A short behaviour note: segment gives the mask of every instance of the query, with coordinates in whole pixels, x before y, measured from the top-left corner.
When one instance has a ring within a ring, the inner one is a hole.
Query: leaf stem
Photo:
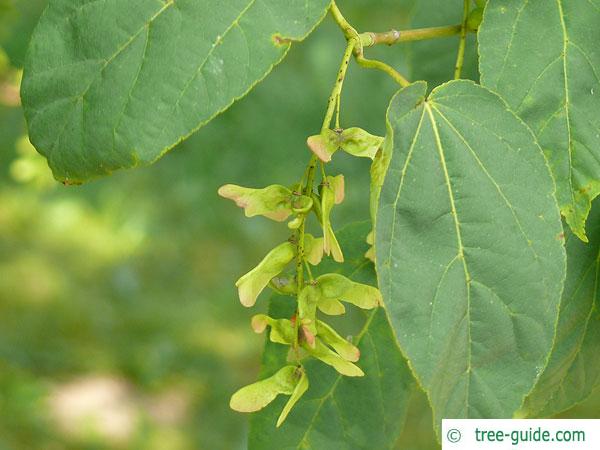
[[[461,26],[460,35],[460,39],[458,52],[454,75],[454,79],[460,79],[464,62],[466,43],[466,38],[468,30],[468,19],[470,7],[470,0],[464,0],[463,13],[463,21]]]
[[[357,63],[361,66],[367,68],[376,69],[382,71],[387,74],[402,87],[410,85],[409,81],[392,67],[385,63],[381,61],[368,59],[361,55],[356,56]]]
[[[390,76],[403,87],[410,84],[408,80],[398,72],[386,63],[380,61],[368,59],[364,57],[363,44],[363,39],[370,43],[373,37],[378,35],[375,33],[365,33],[361,36],[355,29],[345,18],[333,0],[331,6],[331,12],[334,19],[344,34],[348,42],[347,53],[350,49],[350,55],[354,53],[357,63],[363,67],[377,69],[382,71]],[[352,44],[352,49],[349,48]],[[326,120],[328,119],[326,114]]]
[[[341,94],[349,63],[355,48],[358,42],[358,33],[354,32],[354,36],[349,38],[332,92],[329,98],[326,112],[322,127],[322,131],[330,127],[334,114],[337,109],[338,115],[335,122],[339,127],[339,109]],[[297,292],[299,296],[305,285],[304,275],[305,264],[310,279],[312,282],[312,274],[305,260],[305,231],[306,215],[296,233],[297,246],[296,251],[296,270]],[[302,188],[303,195],[312,197],[316,170],[318,162],[317,156],[313,154],[310,160],[307,168],[302,178],[301,185],[306,181]],[[294,338],[293,347],[297,354],[298,346],[299,319],[297,316],[294,325]]]
[[[328,101],[328,104],[322,127],[322,132],[330,127],[332,119],[340,98],[350,59],[351,59],[352,55],[358,41],[356,37],[351,37],[348,42],[338,73],[334,87]]]
[[[333,0],[330,9],[333,17],[336,22],[343,32],[345,37],[348,41],[353,38],[358,38],[359,34],[355,28],[347,21],[339,9],[335,1]]]
[[[304,218],[297,232],[297,241],[296,264],[297,295],[299,296],[304,287],[304,259],[305,229],[305,220]],[[293,348],[296,354],[298,354],[299,336],[299,324],[300,320],[298,316],[298,309],[296,312],[296,318],[294,322],[294,335]]]
[[[314,281],[314,277],[313,276],[312,271],[308,262],[308,261],[305,260],[304,262],[305,266],[306,269],[309,277],[309,281],[312,282]]]
[[[401,31],[394,30],[379,33],[373,32],[366,32],[359,35],[363,47],[369,47],[377,45],[391,45],[404,42],[417,41],[424,40],[447,37],[457,35],[461,33],[463,28],[461,24],[446,26],[405,30]]]

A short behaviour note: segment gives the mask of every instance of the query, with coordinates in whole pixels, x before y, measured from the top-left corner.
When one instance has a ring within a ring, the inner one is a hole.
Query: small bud
[[[297,292],[297,284],[295,279],[293,275],[286,274],[288,275],[280,275],[272,278],[269,285],[273,289],[277,292],[283,295],[295,295]]]
[[[273,278],[282,272],[285,267],[295,256],[295,246],[288,241],[276,247],[270,252],[265,257],[255,268],[240,278],[236,283],[241,303],[247,307],[253,306],[256,302],[258,296],[271,280]]]
[[[315,348],[316,342],[316,337],[315,335],[307,324],[303,324],[301,328],[302,330],[302,334],[304,338],[305,341],[310,348]]]
[[[340,146],[342,150],[354,156],[374,159],[377,152],[382,145],[384,140],[384,138],[370,134],[364,130],[354,127],[343,131],[340,137]]]
[[[292,201],[292,209],[294,213],[299,214],[304,214],[310,211],[313,205],[313,201],[311,197],[306,196],[293,194]]]
[[[312,335],[317,335],[316,324],[316,314],[317,304],[320,297],[320,293],[317,287],[312,285],[308,285],[301,291],[298,297],[298,318],[303,327]]]
[[[287,224],[288,228],[292,230],[296,230],[299,229],[302,224],[304,220],[304,216],[298,216],[295,218]]]

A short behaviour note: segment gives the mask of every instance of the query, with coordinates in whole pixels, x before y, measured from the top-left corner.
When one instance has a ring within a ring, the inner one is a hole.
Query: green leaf
[[[589,227],[590,242],[587,246],[569,232],[567,238],[567,277],[561,304],[556,338],[550,360],[535,389],[527,398],[523,411],[523,415],[534,417],[551,416],[563,411],[586,399],[595,387],[600,385],[600,359],[598,353],[600,342],[600,204],[596,204],[593,208],[588,221]]]
[[[22,88],[22,97],[31,139],[38,151],[46,156],[56,178],[69,183],[77,183],[121,169],[151,163],[244,95],[270,72],[273,66],[281,61],[294,41],[303,40],[325,15],[330,0],[262,0],[233,0],[225,2],[216,0],[52,0],[34,32],[27,59]]]
[[[484,20],[479,32],[481,61],[480,65],[482,84],[499,93],[511,107],[533,130],[550,163],[557,185],[557,197],[561,211],[574,233],[586,242],[585,223],[593,199],[600,193],[600,52],[597,47],[600,40],[600,0],[577,1],[511,0],[491,0],[486,8]]]
[[[383,298],[398,339],[432,405],[436,427],[440,426],[442,418],[508,418],[518,409],[543,369],[552,345],[565,272],[565,256],[559,212],[553,195],[554,185],[543,156],[531,133],[495,94],[469,81],[453,81],[436,89],[426,98],[427,85],[421,81],[401,90],[392,101],[388,113],[388,131],[393,147],[392,157],[381,193],[376,226],[377,269]]]
[[[412,376],[399,350],[383,308],[367,313],[356,311],[361,317],[361,321],[355,329],[353,343],[360,349],[361,355],[359,363],[365,373],[365,377],[351,378],[338,375],[335,371],[318,361],[309,361],[306,365],[310,388],[298,402],[283,425],[279,429],[274,426],[284,401],[279,398],[263,410],[252,416],[248,450],[296,449],[325,450],[335,449],[346,450],[361,448],[391,448],[400,434],[409,400],[414,388]],[[367,248],[364,239],[371,225],[365,222],[344,228],[338,234],[346,249],[346,262],[342,265],[332,263],[323,269],[340,268],[345,275],[364,283],[374,283],[375,277],[372,265],[363,255]],[[285,364],[287,352],[286,347],[268,342],[263,357],[263,376],[268,376]],[[294,312],[294,302],[284,297],[275,297],[271,302],[270,315],[289,318]]]

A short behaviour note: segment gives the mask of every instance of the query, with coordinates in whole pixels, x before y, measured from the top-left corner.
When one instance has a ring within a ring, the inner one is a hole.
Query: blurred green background
[[[30,34],[47,1],[43,0],[0,0],[0,450],[118,449],[213,450],[245,448],[247,418],[228,409],[228,398],[237,388],[256,379],[263,337],[252,334],[248,320],[257,310],[245,310],[238,302],[234,282],[280,240],[287,237],[286,228],[260,218],[244,220],[242,212],[216,195],[217,187],[228,182],[257,187],[273,183],[290,184],[299,179],[309,156],[304,141],[318,130],[345,42],[329,19],[304,43],[293,48],[285,62],[253,92],[153,166],[126,172],[80,187],[65,187],[54,182],[45,162],[29,144],[18,96],[18,83]],[[385,107],[397,87],[382,75],[351,66],[343,99],[342,126],[359,126],[383,135]],[[413,1],[393,1],[345,0],[338,3],[360,30],[402,28]],[[345,173],[348,189],[346,204],[336,212],[336,225],[368,218],[368,163],[340,156],[333,170]],[[423,397],[417,394],[399,449],[432,449],[430,415]],[[408,74],[442,81],[451,74],[431,73],[431,64],[406,61],[412,50],[401,47],[377,51]],[[600,404],[599,395],[569,414],[591,417]]]

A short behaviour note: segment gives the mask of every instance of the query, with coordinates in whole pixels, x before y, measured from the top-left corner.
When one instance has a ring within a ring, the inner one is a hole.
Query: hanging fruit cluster
[[[259,411],[281,394],[291,396],[277,420],[277,426],[281,425],[293,407],[310,386],[303,362],[307,358],[315,358],[330,366],[342,375],[357,377],[365,375],[356,364],[360,356],[359,349],[341,336],[330,326],[318,317],[318,312],[329,316],[345,314],[345,302],[363,309],[371,309],[383,304],[380,292],[374,287],[355,282],[340,274],[330,273],[313,278],[310,266],[319,265],[325,253],[341,264],[344,260],[343,252],[337,240],[331,220],[332,209],[343,202],[345,193],[344,175],[328,176],[325,172],[325,163],[330,162],[334,153],[340,149],[354,156],[376,159],[384,138],[372,135],[359,128],[350,128],[345,130],[324,128],[321,134],[308,138],[307,144],[313,155],[301,181],[293,186],[272,185],[262,189],[247,188],[229,184],[219,188],[219,195],[232,200],[245,211],[246,217],[263,216],[278,222],[288,221],[287,226],[292,232],[290,238],[270,251],[257,266],[237,281],[240,302],[247,307],[254,306],[260,293],[268,286],[277,293],[295,297],[297,301],[296,313],[288,319],[275,319],[263,314],[252,317],[252,328],[257,333],[263,333],[268,327],[270,341],[290,347],[289,363],[271,377],[242,388],[232,396],[230,404],[233,409],[242,412]],[[322,237],[315,237],[305,231],[306,221],[311,214],[316,217],[322,231]],[[322,180],[315,189],[315,171],[321,165]],[[295,268],[292,272],[285,272],[289,265]]]

